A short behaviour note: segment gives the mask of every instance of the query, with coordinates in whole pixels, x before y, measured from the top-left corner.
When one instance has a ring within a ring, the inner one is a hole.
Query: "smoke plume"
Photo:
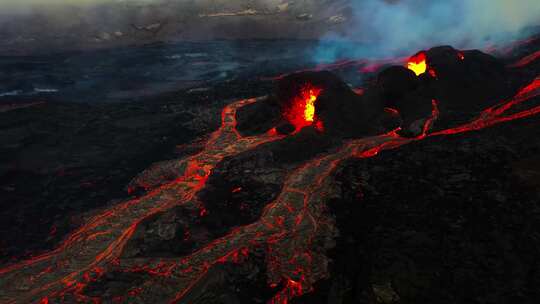
[[[340,33],[330,33],[323,38],[316,53],[316,61],[330,61],[340,58],[371,57],[394,56],[413,53],[419,50],[437,45],[448,44],[460,48],[480,48],[515,39],[525,28],[540,25],[540,1],[536,0],[434,0],[430,1],[420,0],[364,0],[351,2],[352,12],[352,19],[349,27]]]

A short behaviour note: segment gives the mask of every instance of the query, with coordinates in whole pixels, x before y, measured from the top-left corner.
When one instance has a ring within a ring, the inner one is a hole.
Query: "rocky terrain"
[[[104,50],[82,51],[64,51],[60,53],[22,56],[0,56],[0,102],[5,103],[48,101],[76,103],[132,102],[149,100],[158,95],[175,96],[178,92],[190,91],[196,95],[219,84],[247,82],[251,84],[265,80],[269,81],[272,76],[313,66],[312,53],[315,42],[287,40],[265,41],[257,40],[240,41],[182,42],[170,44],[158,44],[136,47],[126,47]],[[246,86],[243,90],[247,92],[250,86]],[[235,97],[226,92],[227,96]]]

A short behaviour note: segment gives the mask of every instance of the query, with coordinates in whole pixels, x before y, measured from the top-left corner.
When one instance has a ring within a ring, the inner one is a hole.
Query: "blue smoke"
[[[540,24],[540,0],[399,0],[363,0],[352,3],[353,16],[342,33],[330,33],[322,39],[315,53],[315,62],[327,62],[345,58],[376,58],[414,54],[420,50],[439,45],[449,44],[457,48],[480,48],[517,38],[519,33],[526,27]]]

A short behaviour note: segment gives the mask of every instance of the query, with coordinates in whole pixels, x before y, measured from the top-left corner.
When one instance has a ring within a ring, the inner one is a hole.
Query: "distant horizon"
[[[20,0],[16,1],[8,0],[5,2],[0,1],[0,15],[8,15],[13,14],[15,15],[29,13],[33,13],[40,10],[53,10],[65,8],[93,8],[91,7],[107,4],[140,4],[154,2],[160,2],[164,0]]]

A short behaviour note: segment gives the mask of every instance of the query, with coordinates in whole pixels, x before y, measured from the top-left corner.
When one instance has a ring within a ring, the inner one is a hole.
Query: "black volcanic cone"
[[[449,127],[469,120],[476,116],[482,110],[514,95],[518,88],[531,79],[517,81],[514,74],[497,58],[477,50],[459,51],[449,46],[439,46],[424,52],[426,58],[427,68],[426,72],[418,76],[408,69],[402,66],[393,66],[386,69],[379,74],[375,83],[366,89],[365,97],[370,100],[368,104],[379,104],[398,110],[403,121],[402,126],[404,133],[411,136],[418,135],[418,123],[430,116],[432,109],[432,101],[436,100],[440,110],[440,118],[437,123],[439,127]]]
[[[266,98],[266,99],[242,107],[238,109],[236,114],[237,124],[236,129],[244,136],[250,136],[264,133],[276,126],[281,120],[281,114],[279,105],[274,98]]]
[[[357,94],[344,82],[336,75],[328,71],[305,71],[291,74],[279,79],[276,83],[274,93],[266,99],[239,109],[237,113],[237,129],[244,135],[260,134],[276,126],[279,133],[286,134],[298,131],[288,120],[285,113],[290,111],[307,86],[313,87],[322,90],[315,102],[315,122],[321,121],[325,133],[339,137],[355,137],[378,134],[396,126],[396,122],[384,111],[384,106],[379,98],[366,98]]]
[[[238,130],[244,134],[262,133],[276,126],[279,133],[288,134],[296,131],[287,115],[308,86],[322,90],[315,101],[315,120],[311,128],[319,121],[328,135],[339,137],[359,137],[379,134],[397,127],[399,121],[385,113],[384,107],[398,110],[402,129],[402,135],[418,136],[423,123],[432,113],[432,101],[436,101],[440,110],[438,123],[439,127],[449,127],[472,119],[482,110],[512,96],[528,79],[517,81],[515,75],[499,59],[477,50],[460,51],[448,46],[440,46],[422,52],[426,56],[427,72],[418,76],[404,66],[392,66],[382,71],[377,77],[375,82],[367,87],[363,95],[358,95],[336,75],[327,71],[310,71],[294,73],[281,78],[276,83],[274,93],[265,100],[238,110]]]
[[[370,86],[363,95],[356,94],[349,86],[333,73],[327,71],[315,72],[302,72],[288,75],[277,82],[272,102],[280,107],[282,113],[286,113],[297,96],[301,95],[307,84],[322,90],[315,103],[316,112],[316,119],[322,121],[326,134],[338,137],[361,137],[384,133],[399,126],[399,119],[403,120],[403,125],[408,126],[418,121],[429,117],[432,109],[430,91],[422,89],[422,81],[410,70],[401,66],[394,66],[382,71],[374,85]],[[385,111],[385,107],[399,110],[400,118]]]
[[[417,77],[412,71],[402,66],[393,66],[386,69],[379,74],[375,86],[371,87],[367,89],[365,95],[368,100],[377,99],[386,107],[398,110],[400,116],[402,120],[403,135],[407,134],[411,136],[419,135],[420,129],[418,128],[419,124],[415,122],[424,120],[431,115],[432,107],[430,92],[422,89],[422,85],[421,78]],[[415,131],[411,129],[414,124],[416,126]]]
[[[493,56],[484,53],[478,50],[473,50],[460,52],[449,46],[443,46],[430,49],[426,53],[428,66],[436,72],[436,81],[430,81],[430,88],[433,92],[435,98],[439,100],[443,109],[466,111],[479,111],[494,104],[502,98],[508,97],[514,94],[517,88],[512,88],[509,84],[509,73],[501,61]]]
[[[322,90],[315,103],[315,114],[316,120],[322,121],[324,128],[324,132],[338,136],[353,137],[380,133],[383,128],[379,121],[381,117],[385,115],[383,104],[377,99],[369,100],[355,93],[349,86],[333,73],[326,71],[320,72],[302,72],[289,75],[277,81],[275,96],[279,103],[282,111],[287,111],[296,96],[298,96],[306,85],[310,85]]]

